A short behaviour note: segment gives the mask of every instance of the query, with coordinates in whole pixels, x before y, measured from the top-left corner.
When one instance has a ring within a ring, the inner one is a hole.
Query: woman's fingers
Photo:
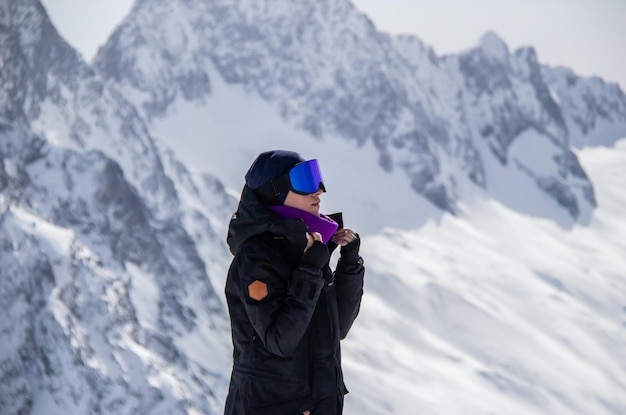
[[[341,246],[344,246],[353,241],[357,238],[356,233],[352,230],[348,228],[344,228],[338,230],[331,239],[333,242]]]
[[[307,233],[307,244],[304,250],[305,253],[311,246],[312,246],[315,241],[322,241],[322,237],[320,233],[318,232],[315,232],[311,233]]]

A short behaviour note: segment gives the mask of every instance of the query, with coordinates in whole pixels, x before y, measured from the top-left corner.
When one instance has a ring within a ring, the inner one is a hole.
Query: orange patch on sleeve
[[[267,284],[258,280],[253,281],[248,287],[249,297],[260,302],[263,299],[268,296],[268,291]]]

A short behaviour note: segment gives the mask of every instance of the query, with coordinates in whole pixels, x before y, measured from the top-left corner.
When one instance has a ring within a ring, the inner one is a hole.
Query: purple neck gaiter
[[[322,236],[323,243],[327,244],[330,239],[337,229],[339,224],[323,214],[318,216],[299,209],[287,206],[267,206],[268,208],[279,216],[286,219],[302,219],[309,229],[310,232],[319,232]]]

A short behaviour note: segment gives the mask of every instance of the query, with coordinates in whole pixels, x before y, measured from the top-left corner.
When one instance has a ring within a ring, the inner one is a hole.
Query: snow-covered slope
[[[221,292],[230,256],[225,245],[226,225],[243,182],[243,174],[258,152],[270,148],[288,148],[321,160],[328,190],[321,204],[326,213],[343,210],[347,225],[361,232],[368,279],[361,314],[344,344],[347,387],[346,414],[414,413],[613,414],[626,413],[626,346],[622,331],[626,321],[624,189],[624,92],[597,79],[581,79],[564,69],[541,67],[530,48],[510,53],[498,36],[488,33],[477,47],[458,55],[438,57],[416,37],[393,38],[379,32],[346,1],[138,1],[91,68],[58,35],[37,0],[0,1],[0,353],[0,414],[220,414],[230,372],[230,334]]]
[[[621,414],[626,411],[626,259],[626,223],[623,211],[626,201],[626,140],[621,140],[612,148],[588,148],[577,154],[595,184],[598,205],[588,225],[566,229],[551,221],[541,220],[511,210],[492,199],[478,199],[464,207],[464,212],[459,218],[447,214],[413,231],[389,229],[365,240],[363,254],[368,260],[367,288],[359,321],[344,346],[348,374],[346,378],[354,394],[348,398],[350,413],[511,414]]]
[[[1,124],[0,129],[0,233],[2,281],[0,285],[1,333],[0,413],[66,414],[103,413],[210,413],[220,404],[229,368],[228,329],[221,297],[214,292],[217,284],[206,277],[224,270],[226,249],[204,215],[192,209],[201,202],[190,203],[174,217],[159,221],[125,177],[118,163],[97,151],[77,152],[56,147],[29,133]],[[187,222],[197,234],[195,241],[186,231]],[[207,193],[218,189],[208,183],[200,187]],[[210,252],[203,247],[202,241],[210,241]]]

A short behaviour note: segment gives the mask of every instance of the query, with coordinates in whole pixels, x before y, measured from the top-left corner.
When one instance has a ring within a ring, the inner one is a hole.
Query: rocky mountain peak
[[[505,62],[508,60],[510,54],[508,47],[502,38],[493,31],[488,31],[480,38],[479,43],[479,47],[482,51],[484,55],[493,59],[498,60]]]
[[[1,108],[0,117],[16,122],[24,123],[40,114],[40,103],[47,97],[61,96],[61,92],[55,80],[70,88],[76,88],[78,78],[92,74],[92,69],[83,62],[78,53],[61,38],[49,19],[42,5],[37,0],[27,0],[18,2],[13,1],[0,3],[0,42],[3,46],[0,52],[0,60],[3,66],[0,72],[0,94],[4,95],[0,101],[5,103]]]

